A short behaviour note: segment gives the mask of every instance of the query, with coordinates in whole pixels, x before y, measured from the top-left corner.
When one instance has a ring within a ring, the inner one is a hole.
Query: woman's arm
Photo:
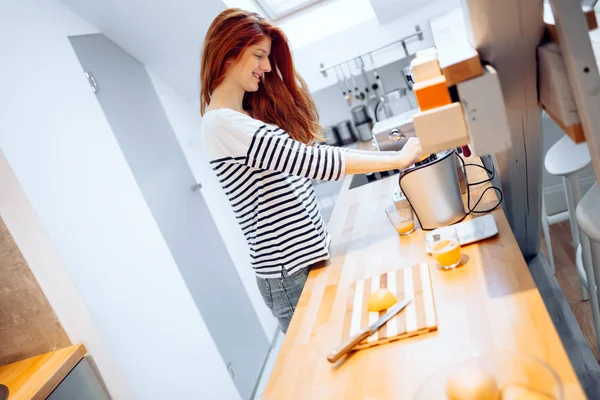
[[[361,174],[365,173],[386,171],[396,169],[403,169],[408,167],[414,163],[421,155],[422,151],[419,139],[412,136],[401,150],[397,152],[388,151],[384,152],[379,152],[355,150],[349,150],[345,152],[345,174]]]

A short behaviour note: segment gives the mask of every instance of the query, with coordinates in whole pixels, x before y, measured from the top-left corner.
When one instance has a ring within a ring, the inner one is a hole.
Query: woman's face
[[[252,92],[257,91],[261,80],[264,74],[271,71],[269,59],[271,48],[271,37],[265,36],[262,40],[255,44],[248,47],[242,54],[239,60],[230,66],[226,74],[228,79],[238,83],[245,91]]]

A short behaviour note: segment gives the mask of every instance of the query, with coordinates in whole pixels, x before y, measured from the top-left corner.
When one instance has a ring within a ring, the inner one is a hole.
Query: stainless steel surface
[[[394,142],[396,142],[402,139],[404,139],[406,138],[405,134],[401,132],[398,128],[393,128],[388,135],[389,139]]]
[[[325,139],[325,143],[328,145],[338,146],[342,144],[341,143],[336,132],[334,132],[334,128],[332,127],[325,127],[324,130]]]
[[[357,106],[356,106],[351,109],[352,119],[355,125],[359,125],[364,123],[367,122],[371,122],[372,120],[369,115],[368,112],[366,105],[362,104]]]
[[[430,160],[402,171],[399,180],[400,188],[412,206],[423,230],[430,230],[453,224],[462,220],[466,215],[461,193],[456,166],[456,154],[454,150],[446,150],[435,155],[436,160]]]
[[[393,306],[381,317],[368,327],[360,331],[355,335],[351,337],[345,342],[344,342],[327,356],[329,362],[333,363],[340,359],[344,355],[351,351],[356,345],[374,333],[384,324],[390,319],[405,308],[412,300],[412,296]]]
[[[377,146],[380,151],[397,151],[402,149],[409,137],[416,137],[413,121],[413,117],[416,112],[418,112],[418,109],[414,109],[376,123],[373,127],[372,133]]]
[[[363,141],[368,141],[372,139],[372,129],[373,125],[371,121],[369,121],[355,126],[357,132],[357,136],[358,140]]]
[[[412,297],[409,297],[402,301],[403,302],[398,303],[390,308],[386,313],[372,324],[369,327],[371,331],[375,332],[384,324],[391,318],[402,310],[412,301]]]
[[[356,138],[351,121],[343,121],[335,126],[335,128],[343,145],[355,142]]]

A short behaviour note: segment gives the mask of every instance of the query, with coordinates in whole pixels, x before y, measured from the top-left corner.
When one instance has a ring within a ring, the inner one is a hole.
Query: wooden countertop
[[[87,352],[84,345],[79,344],[30,358],[0,367],[0,383],[8,387],[9,391],[9,400],[30,400],[45,399],[71,371],[84,356]]]
[[[412,399],[425,378],[440,368],[476,355],[499,351],[516,351],[542,359],[557,372],[564,386],[566,399],[582,399],[586,398],[501,208],[492,212],[500,233],[492,238],[462,247],[462,254],[468,256],[468,262],[452,272],[430,268],[439,326],[439,331],[358,351],[339,365],[330,364],[325,356],[341,342],[342,327],[350,284],[354,281],[403,267],[408,267],[425,261],[434,267],[435,261],[425,252],[423,231],[419,229],[409,236],[399,237],[386,218],[383,208],[391,202],[391,193],[399,180],[396,176],[348,190],[351,176],[345,179],[328,227],[332,237],[330,260],[312,268],[264,394],[264,399]],[[479,168],[467,166],[470,182],[487,179],[485,172]],[[497,201],[496,193],[490,189],[478,209],[485,209]],[[486,184],[473,191],[474,198],[478,199]]]

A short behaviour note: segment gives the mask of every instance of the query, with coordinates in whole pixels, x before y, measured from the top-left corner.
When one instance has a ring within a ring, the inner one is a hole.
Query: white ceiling
[[[101,0],[60,0],[93,25],[110,39],[149,68],[157,75],[170,85],[188,102],[197,101],[199,90],[199,62],[202,43],[208,27],[216,15],[227,7],[221,0]]]

